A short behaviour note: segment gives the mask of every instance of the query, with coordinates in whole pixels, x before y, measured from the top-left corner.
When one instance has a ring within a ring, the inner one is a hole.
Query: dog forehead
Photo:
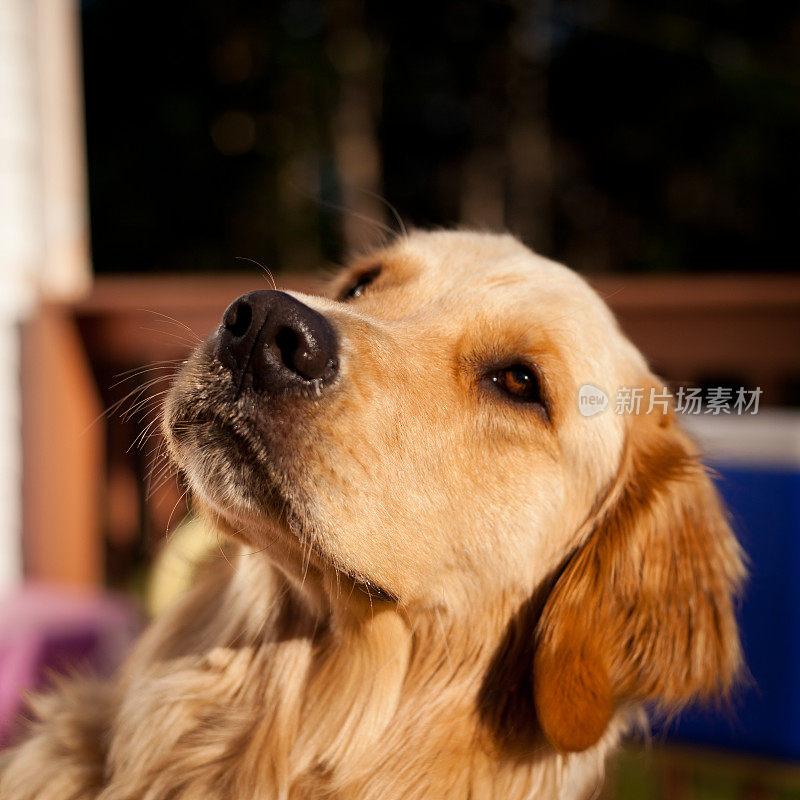
[[[572,328],[592,334],[615,337],[617,333],[616,321],[607,306],[583,278],[565,266],[534,253],[511,235],[453,231],[415,232],[397,242],[386,254],[387,261],[396,260],[404,265],[404,273],[414,273],[417,299],[441,308],[445,306],[511,323],[546,326],[551,323],[561,329]]]

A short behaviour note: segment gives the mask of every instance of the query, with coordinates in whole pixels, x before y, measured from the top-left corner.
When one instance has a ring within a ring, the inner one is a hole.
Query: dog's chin
[[[333,580],[328,581],[340,596],[351,585],[354,597],[365,596],[371,601],[400,602],[397,594],[374,579],[369,572],[351,569],[347,555],[331,553],[324,546],[312,511],[316,504],[304,496],[291,476],[293,463],[302,447],[303,415],[309,411],[294,403],[265,404],[251,388],[238,393],[225,372],[218,370],[201,349],[196,353],[191,374],[180,375],[165,405],[163,428],[173,457],[185,477],[196,503],[227,535],[264,554],[286,574],[306,582],[310,565]]]
[[[356,596],[364,595],[372,602],[398,602],[398,596],[364,573],[343,566],[340,559],[325,550],[301,511],[295,509],[291,500],[283,497],[278,490],[253,496],[246,488],[229,483],[222,487],[211,485],[200,475],[191,476],[187,471],[190,483],[203,508],[209,512],[225,533],[266,556],[288,576],[304,583],[308,580],[310,568],[320,574],[327,574],[334,579],[328,583],[336,587],[337,594],[341,594],[343,586],[351,586]]]
[[[356,594],[365,596],[371,601],[397,602],[397,596],[364,573],[343,567],[340,559],[323,548],[305,509],[307,505],[284,488],[284,481],[276,473],[269,454],[254,432],[238,419],[234,424],[228,416],[193,409],[191,424],[177,428],[168,424],[170,444],[174,456],[200,506],[227,534],[266,555],[284,572],[305,581],[311,562],[319,572],[332,574],[338,592],[342,585],[351,585]]]

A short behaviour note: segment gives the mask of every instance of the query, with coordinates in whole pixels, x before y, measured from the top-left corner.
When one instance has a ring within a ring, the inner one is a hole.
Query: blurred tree
[[[800,6],[774,2],[649,3],[646,8],[625,0],[614,0],[598,15],[595,4],[585,2],[560,8],[553,18],[558,41],[548,68],[548,119],[561,152],[555,164],[563,164],[554,188],[553,247],[558,256],[591,269],[792,270],[798,266],[792,243],[799,206],[800,161],[795,144],[800,138]]]
[[[713,0],[703,3],[619,0],[451,0],[386,4],[371,0],[251,0],[157,3],[153,0],[83,0],[83,23],[93,251],[97,271],[236,269],[236,255],[260,260],[271,268],[308,269],[365,243],[391,216],[376,195],[383,194],[409,223],[507,227],[544,253],[586,270],[793,270],[800,169],[800,6],[787,0]]]
[[[83,26],[93,254],[97,271],[242,269],[236,255],[305,270],[340,251],[337,214],[307,198],[336,200],[331,124],[338,79],[324,51],[325,13],[320,1],[302,0],[280,3],[187,1],[163,3],[152,0],[84,1]]]

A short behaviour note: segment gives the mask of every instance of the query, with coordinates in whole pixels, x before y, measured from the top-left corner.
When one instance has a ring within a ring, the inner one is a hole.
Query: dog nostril
[[[279,330],[275,336],[274,342],[277,349],[279,350],[283,364],[296,372],[300,371],[296,369],[295,358],[299,343],[299,338],[297,332],[287,326]]]
[[[223,325],[233,336],[238,338],[244,336],[248,331],[252,321],[253,314],[252,309],[249,303],[242,301],[232,305],[227,311],[223,320]]]

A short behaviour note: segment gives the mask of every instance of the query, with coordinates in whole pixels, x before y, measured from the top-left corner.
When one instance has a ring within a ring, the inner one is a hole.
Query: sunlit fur
[[[328,798],[340,800],[581,798],[591,796],[602,783],[605,759],[628,729],[641,721],[641,703],[652,700],[670,712],[694,696],[724,694],[736,677],[741,658],[731,604],[743,572],[739,552],[697,453],[670,413],[615,414],[613,408],[587,419],[578,413],[578,388],[590,382],[612,395],[621,387],[661,386],[599,298],[576,274],[527,250],[512,237],[466,232],[415,232],[356,260],[330,286],[334,299],[365,270],[380,266],[380,276],[351,302],[297,295],[331,322],[339,338],[340,373],[334,386],[274,400],[232,391],[230,376],[213,360],[214,336],[188,360],[167,401],[164,428],[199,506],[230,539],[227,555],[204,566],[188,596],[151,626],[112,685],[70,684],[36,702],[37,721],[26,740],[4,758],[0,790],[3,800],[35,798],[129,800]],[[544,408],[504,398],[485,378],[492,368],[527,362],[541,374]]]

